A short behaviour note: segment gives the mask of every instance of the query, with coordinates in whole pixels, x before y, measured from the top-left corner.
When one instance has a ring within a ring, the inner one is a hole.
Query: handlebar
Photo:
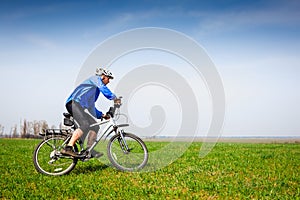
[[[122,96],[120,96],[114,100],[114,106],[109,108],[109,111],[105,114],[108,115],[113,118],[115,113],[115,111],[118,107],[119,109],[122,104],[121,102]]]
[[[121,102],[122,96],[120,96],[114,100],[114,106],[119,107],[123,104]]]

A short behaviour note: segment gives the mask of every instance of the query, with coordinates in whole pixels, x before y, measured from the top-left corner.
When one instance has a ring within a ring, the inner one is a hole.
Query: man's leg
[[[83,108],[81,107],[79,103],[72,101],[66,105],[66,107],[68,111],[74,118],[78,123],[79,124],[79,128],[78,128],[74,131],[70,140],[68,144],[61,152],[63,154],[74,156],[78,155],[73,151],[73,147],[76,142],[83,134],[83,133],[88,131],[89,127],[89,122],[86,118],[86,113],[85,113]]]
[[[87,148],[90,148],[96,140],[97,136],[96,132],[94,130],[90,130],[89,132],[87,144]],[[98,158],[103,155],[103,153],[95,151],[96,150],[92,150],[91,153],[92,157]]]
[[[83,131],[81,129],[77,128],[73,133],[73,134],[68,144],[68,146],[74,146],[74,145],[79,138],[83,135]]]
[[[96,138],[97,136],[95,131],[91,130],[90,130],[88,135],[87,148],[90,148],[96,140]]]
[[[61,151],[62,154],[68,155],[76,157],[77,155],[77,153],[73,151],[73,147],[76,142],[81,136],[83,133],[83,131],[81,129],[77,128],[73,133],[73,134],[67,146],[63,149]]]

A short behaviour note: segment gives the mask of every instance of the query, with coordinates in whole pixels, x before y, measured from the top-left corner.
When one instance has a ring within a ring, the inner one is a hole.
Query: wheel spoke
[[[68,173],[74,168],[77,163],[77,159],[75,159],[69,156],[65,156],[61,155],[59,151],[56,150],[63,148],[67,138],[61,136],[55,136],[57,137],[46,138],[48,139],[42,141],[35,149],[33,159],[35,168],[41,173],[48,175],[62,175]],[[74,149],[77,151],[77,148]]]
[[[148,152],[146,147],[143,141],[135,135],[127,133],[126,134],[125,132],[123,137],[119,136],[114,136],[110,141],[108,144],[108,155],[111,162],[116,168],[121,170],[124,171],[134,171],[142,169],[146,164],[148,159]],[[123,140],[123,138],[126,139],[126,146]],[[129,147],[127,149],[125,146]]]

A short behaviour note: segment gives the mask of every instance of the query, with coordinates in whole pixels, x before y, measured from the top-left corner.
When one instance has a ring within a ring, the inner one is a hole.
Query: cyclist
[[[90,128],[91,124],[95,123],[95,120],[88,114],[83,110],[87,109],[95,117],[99,119],[102,118],[108,119],[110,117],[108,115],[104,114],[95,107],[95,104],[101,92],[107,99],[112,100],[116,102],[120,101],[112,91],[106,86],[113,77],[112,73],[108,69],[98,68],[96,70],[96,75],[92,76],[83,82],[78,86],[75,89],[69,97],[66,102],[66,108],[73,117],[77,122],[79,126],[74,132],[69,142],[65,148],[61,152],[62,154],[76,157],[78,154],[73,151],[73,147],[76,141],[81,137],[85,138],[86,134],[89,133],[87,145],[87,149],[92,145],[96,138],[96,134],[100,128],[97,126]],[[93,150],[91,153],[91,157],[99,157],[103,155],[102,153]]]

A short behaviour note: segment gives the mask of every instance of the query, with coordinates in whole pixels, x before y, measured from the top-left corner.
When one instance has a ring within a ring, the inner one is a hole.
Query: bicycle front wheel
[[[39,143],[35,149],[34,153],[33,158],[34,165],[37,171],[44,174],[49,175],[57,176],[66,174],[73,170],[77,163],[77,159],[70,156],[65,156],[61,155],[60,151],[66,144],[66,137],[60,136],[54,136],[56,137],[51,137],[44,140],[40,143]],[[78,150],[75,144],[74,149],[77,153]]]
[[[118,169],[122,171],[138,171],[142,169],[147,163],[148,159],[148,152],[147,148],[145,144],[140,138],[133,134],[127,133],[123,133],[123,137],[119,134],[112,137],[109,141],[107,147],[108,157],[113,166]]]

